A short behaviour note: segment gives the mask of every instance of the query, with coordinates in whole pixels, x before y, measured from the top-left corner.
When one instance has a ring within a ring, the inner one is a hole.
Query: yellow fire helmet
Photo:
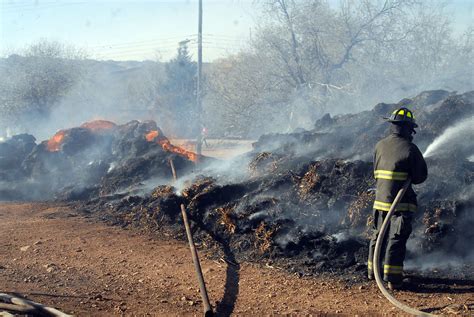
[[[415,128],[419,126],[416,124],[414,115],[412,111],[407,108],[403,107],[398,109],[394,111],[393,111],[389,118],[383,118],[385,119],[389,122],[395,123],[400,122],[400,123],[404,122],[409,123]]]

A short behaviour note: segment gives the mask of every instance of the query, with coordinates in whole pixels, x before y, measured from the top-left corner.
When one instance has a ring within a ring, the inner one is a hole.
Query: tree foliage
[[[0,111],[4,120],[13,123],[20,124],[25,120],[35,117],[47,117],[51,111],[81,78],[84,70],[80,62],[85,57],[81,51],[61,44],[57,42],[50,42],[42,40],[26,49],[21,55],[12,55],[1,63],[0,76],[9,79],[0,81]]]
[[[296,1],[292,0],[264,0],[264,15],[248,52],[240,55],[246,58],[230,58],[217,64],[210,80],[210,107],[219,99],[223,104],[219,121],[232,122],[234,126],[241,125],[241,135],[248,134],[249,126],[260,128],[260,132],[287,131],[299,127],[310,128],[313,122],[326,112],[338,113],[359,111],[382,101],[391,102],[424,89],[472,89],[472,77],[467,70],[472,69],[472,29],[461,39],[454,36],[450,27],[451,19],[440,3],[408,0],[340,0],[338,7],[321,0]],[[236,114],[229,105],[237,104],[244,99],[247,113],[263,114],[253,122],[241,114]],[[224,80],[217,74],[228,72]],[[265,124],[268,118],[273,118],[271,123]]]
[[[210,82],[208,86],[208,98],[205,99],[205,125],[211,129],[209,130],[213,133],[217,131],[221,132],[226,136],[241,136],[245,137],[252,134],[262,123],[255,120],[255,118],[261,118],[265,112],[267,115],[266,120],[272,120],[271,113],[267,106],[271,98],[275,98],[275,94],[264,94],[271,91],[267,85],[268,81],[265,79],[257,58],[252,54],[241,54],[239,55],[215,62],[210,71],[209,78]]]
[[[176,57],[169,61],[165,66],[165,79],[161,87],[161,95],[159,103],[161,108],[167,108],[171,110],[171,120],[175,125],[173,129],[175,133],[183,134],[188,136],[195,135],[198,128],[195,123],[196,121],[196,104],[195,100],[196,90],[196,80],[197,64],[192,59],[187,46],[187,41],[180,42]]]

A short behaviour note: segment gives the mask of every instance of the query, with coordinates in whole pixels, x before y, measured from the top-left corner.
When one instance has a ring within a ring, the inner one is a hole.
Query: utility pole
[[[196,153],[201,156],[202,148],[202,104],[202,18],[203,14],[202,5],[202,0],[199,0],[198,36],[198,54],[197,77],[197,96],[196,100],[197,104],[196,106],[197,118],[198,134],[196,144]]]

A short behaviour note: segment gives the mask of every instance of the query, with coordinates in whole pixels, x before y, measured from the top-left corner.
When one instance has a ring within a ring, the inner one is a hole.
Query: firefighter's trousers
[[[406,243],[412,231],[412,212],[408,211],[397,211],[392,214],[389,228],[387,229],[386,236],[383,242],[380,257],[384,275],[383,279],[388,282],[397,283],[401,283],[403,278],[403,264],[406,252]],[[378,210],[374,210],[373,215],[372,236],[369,244],[368,275],[373,277],[373,259],[376,241],[383,222],[388,212]]]

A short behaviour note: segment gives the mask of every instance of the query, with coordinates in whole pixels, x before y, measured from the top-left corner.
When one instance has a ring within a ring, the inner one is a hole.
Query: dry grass
[[[255,231],[255,238],[256,236],[255,246],[261,253],[265,253],[272,245],[273,237],[277,230],[277,228],[268,226],[262,221]]]
[[[366,217],[366,211],[371,208],[374,200],[375,196],[373,192],[368,192],[364,191],[364,192],[358,194],[357,198],[353,201],[351,203],[348,208],[348,218],[351,226],[358,226],[363,224]]]
[[[279,158],[269,152],[263,152],[258,154],[255,158],[249,165],[249,171],[252,176],[258,176],[267,173],[271,173],[277,170],[278,166],[278,162]]]
[[[235,222],[231,215],[233,210],[233,208],[229,206],[225,207],[221,207],[216,209],[216,211],[220,216],[219,223],[224,226],[226,231],[233,234],[235,232],[236,226]]]
[[[306,200],[310,195],[319,185],[321,179],[318,173],[318,171],[319,163],[315,163],[311,165],[309,169],[301,179],[298,188],[298,194],[301,200]]]

